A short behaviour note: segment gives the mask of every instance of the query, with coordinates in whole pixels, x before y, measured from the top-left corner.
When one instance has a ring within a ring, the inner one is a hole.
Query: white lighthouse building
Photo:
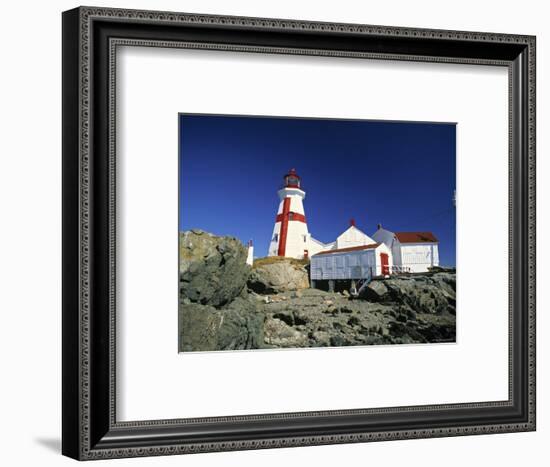
[[[378,228],[372,237],[376,242],[384,243],[391,251],[396,272],[426,272],[432,267],[439,266],[439,241],[432,232],[394,232],[383,228],[381,224],[378,224]]]
[[[432,232],[393,232],[382,228],[379,223],[378,230],[370,237],[355,226],[355,221],[351,219],[349,227],[331,243],[324,243],[312,237],[308,229],[303,203],[305,192],[301,186],[301,179],[293,168],[284,177],[284,183],[278,194],[280,200],[268,253],[268,256],[290,257],[299,259],[311,258],[311,280],[328,280],[355,279],[400,273],[419,273],[428,271],[433,267],[439,265],[438,241]]]
[[[306,193],[301,187],[301,180],[294,168],[292,169],[284,176],[284,182],[283,187],[277,192],[280,200],[268,253],[268,256],[278,256],[298,258],[305,258],[331,247],[311,237],[308,228],[303,203]]]

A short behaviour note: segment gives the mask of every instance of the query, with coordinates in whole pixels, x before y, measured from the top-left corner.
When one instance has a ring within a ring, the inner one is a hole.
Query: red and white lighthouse
[[[307,251],[310,240],[303,204],[305,193],[301,187],[301,180],[294,168],[292,169],[284,176],[284,183],[283,188],[278,191],[280,201],[269,249],[268,256],[277,256],[299,258],[308,257],[312,252]]]

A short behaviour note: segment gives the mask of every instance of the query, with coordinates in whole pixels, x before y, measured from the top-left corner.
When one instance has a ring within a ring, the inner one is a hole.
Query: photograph
[[[456,122],[425,122],[179,113],[179,275],[178,352],[358,346],[400,344],[456,343]]]

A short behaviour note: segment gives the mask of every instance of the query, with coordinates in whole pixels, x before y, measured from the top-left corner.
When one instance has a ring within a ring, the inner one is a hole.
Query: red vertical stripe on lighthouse
[[[278,252],[278,256],[285,256],[286,250],[286,242],[287,238],[288,224],[290,208],[290,197],[286,197],[283,202],[283,208],[281,226],[279,238]]]

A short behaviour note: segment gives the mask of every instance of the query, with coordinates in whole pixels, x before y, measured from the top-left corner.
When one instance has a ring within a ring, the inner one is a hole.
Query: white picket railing
[[[409,273],[411,272],[411,268],[410,267],[402,266],[394,266],[396,265],[390,267],[390,269],[391,274]]]

